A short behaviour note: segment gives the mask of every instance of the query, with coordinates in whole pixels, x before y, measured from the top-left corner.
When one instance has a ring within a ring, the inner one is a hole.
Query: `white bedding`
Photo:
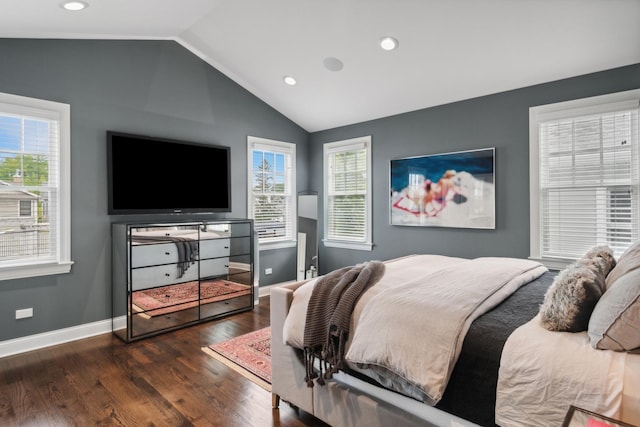
[[[500,303],[523,285],[538,277],[548,269],[536,262],[512,258],[477,258],[470,260],[463,260],[432,273],[424,278],[413,279],[378,294],[364,308],[345,358],[348,362],[368,371],[368,375],[387,387],[400,391],[433,406],[441,399],[460,352],[466,334],[471,324],[475,319]]]
[[[366,290],[356,305],[352,319],[350,339],[347,343],[346,359],[349,366],[377,380],[388,387],[433,405],[440,399],[460,351],[465,334],[473,320],[498,304],[521,286],[548,270],[537,262],[511,258],[480,258],[472,260],[434,255],[413,255],[386,262],[386,272],[377,284]],[[306,307],[315,284],[313,280],[295,291],[290,311],[285,321],[284,336],[285,343],[302,349]]]
[[[437,255],[420,255],[418,259],[414,255],[385,261],[385,274],[374,286],[367,289],[357,302],[351,320],[350,330],[354,332],[363,308],[370,299],[385,289],[393,288],[409,280],[423,278],[433,272],[457,262],[463,258],[450,257]],[[315,278],[304,284],[294,292],[294,297],[287,317],[284,324],[283,336],[285,343],[302,350],[307,306],[316,282],[320,278]],[[348,348],[352,335],[347,343]]]
[[[573,333],[548,331],[541,326],[539,315],[513,332],[508,339],[503,349],[497,389],[496,412],[496,424],[503,426],[560,426],[571,403],[579,407],[636,425],[640,425],[640,354],[634,354],[594,349],[590,346],[587,332]]]

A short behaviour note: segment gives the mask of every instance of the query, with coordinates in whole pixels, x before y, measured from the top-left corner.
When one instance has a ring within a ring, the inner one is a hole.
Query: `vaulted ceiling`
[[[308,131],[313,132],[489,94],[636,63],[640,63],[640,0],[226,0],[86,0],[90,7],[78,12],[65,11],[60,5],[61,0],[5,0],[0,5],[0,38],[174,39],[236,82]],[[392,36],[400,42],[394,51],[383,51],[377,42],[384,36]],[[285,76],[293,76],[298,83],[292,87],[282,81]]]

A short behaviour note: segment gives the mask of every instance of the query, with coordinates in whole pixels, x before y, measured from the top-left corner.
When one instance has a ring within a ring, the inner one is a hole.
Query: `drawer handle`
[[[229,249],[229,246],[227,245],[224,246],[225,249]]]
[[[170,233],[165,233],[165,236],[169,237],[170,235]]]
[[[230,266],[227,264],[224,265],[226,269],[227,268]]]
[[[170,274],[169,273],[165,273],[166,278],[167,277],[170,277]]]
[[[165,252],[165,255],[168,255],[166,256],[170,255],[170,252]]]

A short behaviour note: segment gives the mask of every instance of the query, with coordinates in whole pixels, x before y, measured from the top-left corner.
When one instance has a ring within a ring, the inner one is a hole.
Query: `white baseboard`
[[[270,292],[271,288],[277,287],[291,283],[295,283],[297,281],[293,280],[291,281],[283,282],[267,286],[261,286],[259,289],[259,297],[268,296],[270,295]]]
[[[100,321],[81,325],[28,336],[0,342],[0,358],[69,342],[102,334],[112,332],[112,319],[107,319]],[[125,317],[114,319],[114,325],[125,324]]]
[[[112,319],[109,319],[100,321],[33,335],[0,342],[0,358],[61,344],[106,333],[112,333]],[[259,297],[268,296],[271,288],[294,282],[296,281],[290,281],[272,285],[259,287]],[[124,328],[126,324],[126,319],[124,315],[120,317],[113,319],[113,329],[119,329]]]

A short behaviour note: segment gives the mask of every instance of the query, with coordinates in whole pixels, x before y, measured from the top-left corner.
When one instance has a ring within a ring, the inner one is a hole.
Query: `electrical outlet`
[[[28,308],[24,309],[20,309],[16,310],[15,318],[18,319],[29,318],[33,317],[33,308]]]
[[[266,268],[265,271],[265,275],[271,275],[272,273],[272,268]]]

